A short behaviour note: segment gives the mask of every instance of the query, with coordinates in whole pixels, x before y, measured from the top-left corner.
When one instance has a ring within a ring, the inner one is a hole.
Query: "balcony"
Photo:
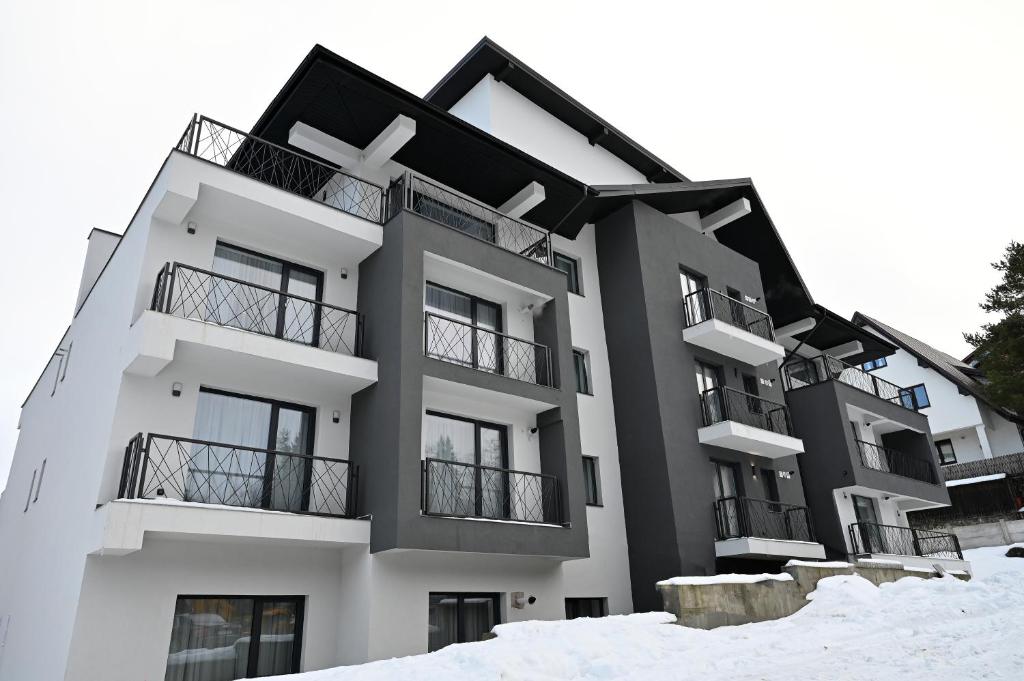
[[[428,357],[481,371],[547,387],[553,387],[553,378],[550,347],[432,313],[426,312],[424,322],[424,353]]]
[[[934,484],[938,481],[936,481],[933,468],[929,462],[913,457],[906,453],[898,450],[861,440],[856,440],[860,455],[861,464],[866,468]]]
[[[403,209],[408,210],[440,224],[534,261],[551,266],[552,251],[548,232],[502,213],[486,205],[408,171],[391,184],[387,191],[387,217]]]
[[[248,134],[198,114],[190,122],[175,148],[181,152],[299,196],[312,200],[342,212],[379,224],[384,223],[385,190],[380,186],[348,174],[335,166]]]
[[[784,387],[787,391],[827,381],[837,381],[896,405],[915,411],[923,407],[918,404],[917,397],[914,392],[880,378],[860,368],[828,355],[820,355],[812,358],[793,360],[782,366],[782,374]]]
[[[144,436],[140,432],[126,446],[118,493],[120,499],[155,499],[342,518],[355,516],[358,467],[345,460],[154,434]]]
[[[756,367],[785,357],[785,349],[775,341],[773,324],[770,317],[764,312],[712,289],[702,289],[689,294],[683,298],[684,322],[683,338],[686,342],[739,360]]]
[[[857,522],[849,525],[849,533],[853,553],[857,555],[881,555],[953,560],[963,561],[963,555],[956,535],[926,530],[864,522]]]
[[[473,518],[560,526],[563,522],[559,480],[553,476],[428,458],[422,462],[422,510],[424,515],[460,518]]]
[[[824,547],[815,542],[810,515],[806,507],[743,497],[728,497],[715,501],[716,535],[716,557],[752,557],[825,558]]]
[[[788,407],[723,385],[706,391],[701,396],[702,418],[703,426],[697,431],[700,443],[723,447],[771,458],[778,458],[803,452],[803,444],[799,438],[794,438]]]

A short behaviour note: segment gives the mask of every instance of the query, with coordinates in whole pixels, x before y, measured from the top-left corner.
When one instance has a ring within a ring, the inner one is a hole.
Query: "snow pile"
[[[996,574],[1005,573],[1016,574],[1021,580],[1021,585],[1024,589],[1024,558],[1007,558],[1005,555],[1010,546],[998,546],[973,549],[963,551],[965,560],[970,561],[973,575],[975,579],[987,579]],[[1024,543],[1018,543],[1011,546],[1024,547]]]
[[[673,616],[662,613],[554,622],[529,622],[501,625],[495,640],[451,646],[437,653],[276,678],[280,681],[479,681],[690,681],[790,681],[798,679],[834,681],[891,678],[903,681],[962,681],[966,679],[1017,678],[1024,665],[1024,647],[1020,640],[1020,623],[1024,618],[1024,559],[999,558],[1007,547],[968,552],[982,578],[966,582],[950,577],[926,580],[911,576],[877,588],[859,576],[838,576],[821,580],[808,605],[793,616],[781,620],[704,631],[669,624]]]
[[[843,569],[852,567],[850,563],[842,561],[815,561],[792,559],[787,562],[785,567],[811,567],[835,569]]]
[[[675,577],[657,582],[658,586],[703,585],[726,584],[747,584],[768,581],[792,581],[793,577],[787,573],[777,574],[724,574],[709,576],[699,576]]]

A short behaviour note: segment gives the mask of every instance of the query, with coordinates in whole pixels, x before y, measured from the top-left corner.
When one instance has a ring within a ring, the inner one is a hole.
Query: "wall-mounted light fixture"
[[[347,268],[341,268],[340,271],[340,275],[341,279],[347,279],[348,277],[348,272]]]
[[[192,235],[196,234],[197,230],[197,223],[193,221],[189,221],[187,224],[187,230],[188,234]]]
[[[172,385],[172,397],[180,397],[183,387],[182,383],[178,382],[174,382]]]
[[[336,410],[334,410],[332,414],[332,419],[333,423],[339,423],[340,421],[340,411]]]

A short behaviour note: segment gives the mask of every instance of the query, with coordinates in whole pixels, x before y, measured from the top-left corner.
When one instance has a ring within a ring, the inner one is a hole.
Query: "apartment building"
[[[0,679],[232,679],[303,671],[434,650],[454,642],[478,640],[498,622],[601,615],[661,607],[653,582],[673,575],[761,570],[795,558],[888,554],[939,560],[948,546],[882,546],[876,526],[909,508],[948,503],[942,486],[856,463],[849,417],[862,419],[865,440],[908,447],[918,467],[935,466],[926,417],[889,396],[848,391],[845,371],[808,378],[815,350],[865,362],[893,352],[895,347],[815,305],[750,180],[692,182],[486,38],[422,99],[317,45],[248,132],[200,115],[187,123],[123,234],[91,232],[74,318],[22,408],[19,442],[0,509],[3,579],[0,590]],[[878,499],[876,517],[861,516],[854,496]]]
[[[911,514],[911,524],[924,528],[943,528],[956,533],[965,548],[1012,543],[1024,539],[1024,521],[1020,509],[1024,508],[1024,418],[992,402],[984,393],[984,371],[977,361],[959,360],[891,326],[858,312],[852,321],[898,347],[896,354],[864,366],[876,376],[907,385],[923,386],[931,402],[921,409],[928,416],[941,468],[951,499],[951,506]]]

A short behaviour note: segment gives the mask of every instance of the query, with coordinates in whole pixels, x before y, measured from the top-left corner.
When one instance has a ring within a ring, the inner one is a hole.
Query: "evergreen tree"
[[[988,292],[980,306],[984,311],[1002,314],[1002,318],[998,322],[983,325],[981,332],[964,334],[965,340],[975,347],[975,356],[980,362],[987,380],[983,389],[992,402],[1024,416],[1024,244],[1012,241],[1006,249],[1003,259],[993,264],[994,269],[1002,273],[1002,281]]]

